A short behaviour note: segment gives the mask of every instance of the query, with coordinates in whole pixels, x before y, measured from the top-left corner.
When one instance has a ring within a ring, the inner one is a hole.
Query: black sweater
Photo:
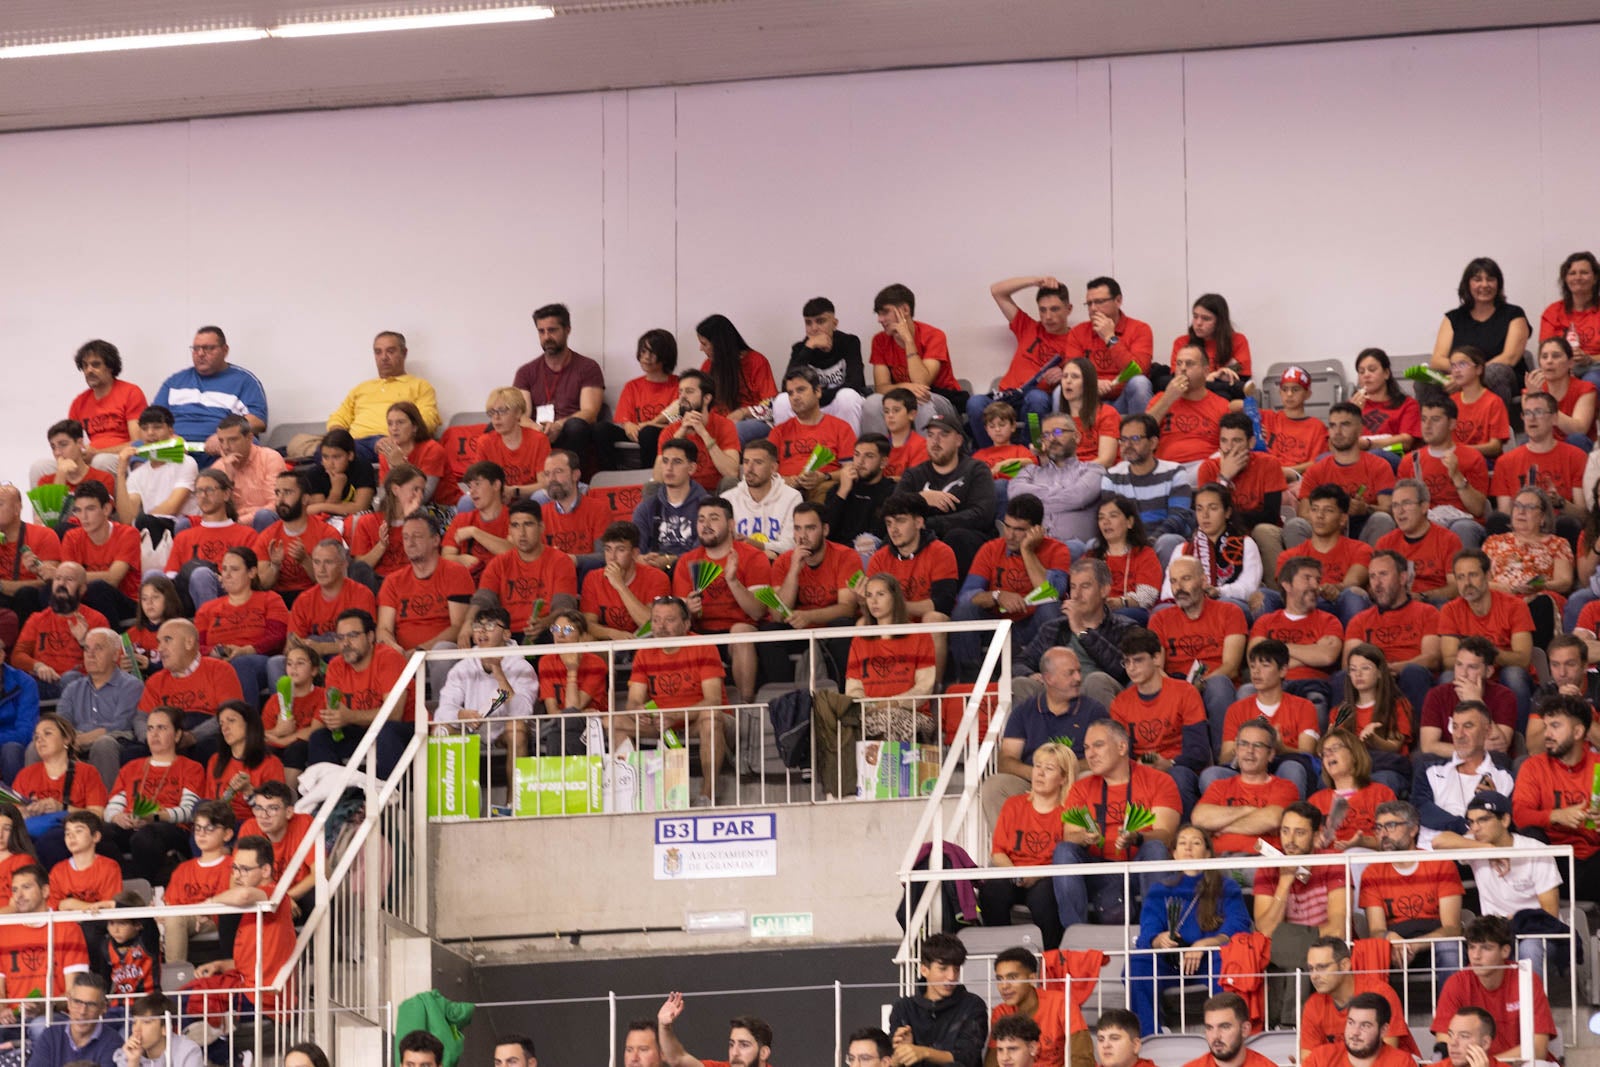
[[[966,990],[964,985],[957,985],[950,996],[937,1001],[931,1001],[921,994],[901,998],[894,1003],[890,1016],[890,1035],[903,1026],[910,1026],[914,1044],[950,1052],[957,1067],[979,1067],[983,1064],[988,1034],[988,1011],[982,999]]]

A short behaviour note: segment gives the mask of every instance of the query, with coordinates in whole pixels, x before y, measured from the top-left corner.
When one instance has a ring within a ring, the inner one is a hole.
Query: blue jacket
[[[682,505],[675,507],[667,500],[665,487],[658,488],[655,494],[642,500],[633,513],[633,521],[641,533],[640,552],[645,553],[659,552],[675,556],[681,555],[699,546],[696,519],[700,502],[711,495],[697,482],[691,481],[689,492]]]
[[[0,744],[15,742],[25,746],[31,741],[39,716],[39,695],[36,682],[30,675],[9,665],[4,665],[0,672]]]
[[[1158,880],[1147,890],[1141,912],[1140,931],[1136,947],[1149,949],[1157,935],[1168,930],[1168,899],[1178,899],[1180,909],[1186,912],[1179,928],[1179,937],[1190,944],[1203,938],[1219,936],[1227,938],[1252,929],[1252,922],[1243,902],[1242,891],[1237,881],[1224,873],[1222,880],[1221,925],[1217,930],[1203,931],[1199,926],[1198,907],[1190,908],[1198,888],[1200,875],[1183,875],[1174,886]]]

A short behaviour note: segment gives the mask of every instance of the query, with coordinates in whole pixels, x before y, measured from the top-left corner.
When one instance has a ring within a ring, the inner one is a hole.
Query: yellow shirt
[[[407,374],[389,378],[374,378],[361,383],[349,392],[341,405],[327,420],[327,429],[346,428],[357,439],[388,434],[386,417],[389,407],[399,401],[410,401],[419,409],[430,435],[436,431],[441,421],[437,406],[434,387],[427,380]]]

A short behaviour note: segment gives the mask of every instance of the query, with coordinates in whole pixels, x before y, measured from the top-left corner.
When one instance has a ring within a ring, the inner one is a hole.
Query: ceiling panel
[[[550,93],[941,65],[1071,58],[1595,21],[1600,20],[1600,0],[1339,0],[671,0],[557,5],[557,18],[529,24],[241,43],[77,56],[0,60],[0,130],[149,121],[187,117]],[[17,44],[58,37],[275,23],[320,13],[367,14],[400,6],[252,0],[9,0],[0,7],[0,41]]]

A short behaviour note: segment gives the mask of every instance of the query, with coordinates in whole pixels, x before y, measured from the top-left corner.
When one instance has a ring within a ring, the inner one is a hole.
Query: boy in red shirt
[[[873,337],[869,359],[873,376],[873,395],[866,398],[862,409],[861,432],[884,432],[882,413],[883,396],[898,385],[910,390],[916,402],[915,425],[920,428],[937,413],[958,421],[959,415],[954,399],[966,401],[953,370],[945,332],[915,319],[915,296],[908,287],[895,283],[879,291],[874,300],[874,311],[882,332]]]
[[[1204,707],[1198,692],[1188,682],[1168,677],[1163,670],[1163,653],[1160,640],[1148,630],[1136,628],[1124,636],[1120,644],[1130,684],[1110,705],[1111,717],[1128,729],[1134,759],[1169,776],[1176,785],[1182,801],[1181,813],[1186,817],[1199,796],[1199,773],[1211,765],[1212,752]]]
[[[1334,614],[1343,625],[1371,604],[1366,592],[1367,568],[1373,549],[1365,543],[1345,535],[1350,507],[1350,498],[1343,488],[1335,484],[1325,484],[1312,491],[1307,514],[1311,529],[1311,538],[1282,552],[1278,559],[1280,572],[1288,560],[1306,556],[1321,563],[1321,582],[1318,588],[1318,608]]]
[[[650,606],[657,598],[670,593],[670,581],[664,572],[639,560],[640,533],[636,525],[625,521],[609,524],[602,536],[604,566],[585,575],[582,588],[581,605],[591,634],[597,639],[629,639],[650,619]]]
[[[227,889],[231,882],[231,857],[236,824],[231,801],[203,801],[195,807],[192,827],[195,844],[200,854],[179,864],[167,882],[162,904],[173,906],[203,903]],[[189,938],[193,934],[217,929],[216,919],[204,916],[173,916],[162,920],[167,957],[174,960],[188,959]]]
[[[1509,922],[1501,916],[1484,916],[1470,921],[1465,930],[1469,967],[1450,977],[1439,990],[1436,1012],[1430,1030],[1438,1041],[1448,1041],[1451,1020],[1465,1008],[1479,1008],[1492,1016],[1495,1031],[1487,1052],[1492,1062],[1548,1060],[1550,1040],[1558,1036],[1548,999],[1537,969],[1532,978],[1533,1004],[1519,1003],[1520,982],[1513,957],[1514,941]],[[1527,1011],[1533,1014],[1534,1046],[1530,1051],[1520,1048],[1521,1015]]]
[[[140,536],[137,528],[112,521],[112,500],[110,492],[98,482],[86,481],[78,486],[72,496],[72,509],[79,522],[78,527],[67,532],[62,541],[61,558],[82,564],[89,583],[82,600],[109,618],[120,620],[135,616],[142,574],[141,565],[142,553]]]
[[[509,550],[511,546],[508,529],[509,513],[504,504],[505,473],[499,464],[481,460],[470,466],[465,475],[465,485],[473,507],[458,512],[452,519],[443,538],[441,552],[442,558],[461,564],[476,576],[490,559]]]
[[[544,508],[533,499],[521,499],[509,506],[509,529],[511,548],[493,557],[483,569],[479,581],[480,597],[491,592],[497,604],[508,611],[513,632],[531,639],[542,633],[555,611],[577,605],[576,567],[571,555],[546,545],[543,521]],[[462,630],[469,631],[478,608],[470,606]],[[537,617],[532,612],[536,605],[540,608]]]
[[[67,814],[64,824],[64,841],[70,857],[56,864],[50,874],[49,906],[52,910],[96,912],[115,905],[115,898],[122,889],[121,868],[115,860],[97,853],[96,848],[102,836],[101,818],[91,810],[72,810]]]
[[[1329,448],[1329,431],[1323,423],[1306,415],[1305,410],[1312,383],[1310,374],[1301,367],[1291,366],[1281,374],[1279,386],[1280,410],[1262,409],[1260,413],[1263,443],[1268,454],[1281,465],[1285,477],[1295,481]]]
[[[885,428],[884,432],[891,445],[889,453],[883,464],[884,477],[898,480],[906,470],[928,461],[926,440],[915,428],[916,403],[914,394],[903,386],[892,389],[881,398],[881,407]]]
[[[1012,439],[1018,424],[1017,412],[1008,403],[993,401],[986,404],[981,414],[986,436],[996,443],[974,451],[973,458],[989,467],[998,489],[1020,471],[1009,466],[1015,460],[1024,465],[1036,463],[1036,458],[1032,448],[1025,444],[1013,444]]]

